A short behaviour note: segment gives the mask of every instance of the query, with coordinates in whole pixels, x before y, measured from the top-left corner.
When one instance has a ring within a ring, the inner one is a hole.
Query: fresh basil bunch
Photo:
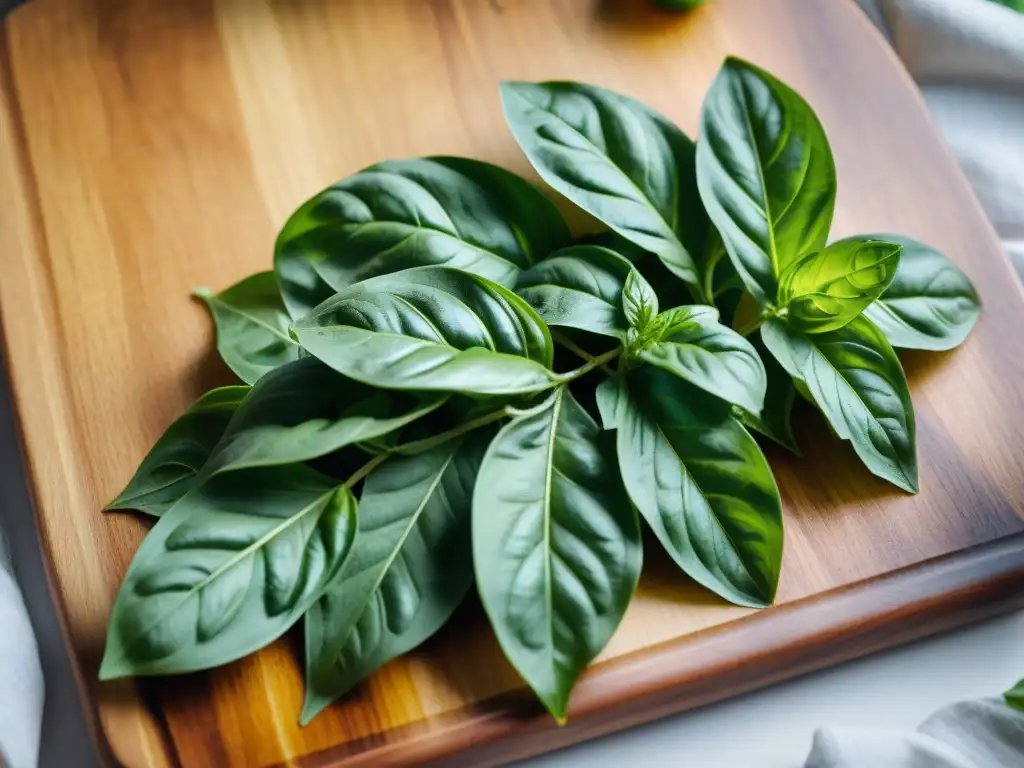
[[[169,674],[213,667],[256,651],[304,618],[307,677],[304,723],[387,661],[423,643],[446,622],[474,584],[505,655],[559,722],[565,720],[570,690],[621,621],[642,569],[641,518],[684,573],[725,599],[742,606],[767,607],[775,597],[783,548],[783,513],[772,471],[747,427],[795,450],[789,415],[797,391],[812,402],[873,473],[910,492],[918,490],[913,407],[894,346],[946,350],[962,342],[980,312],[968,278],[933,249],[902,236],[866,235],[829,242],[837,176],[824,131],[809,105],[785,84],[746,62],[728,59],[706,98],[697,145],[661,115],[628,97],[576,82],[506,83],[500,87],[506,118],[517,141],[544,181],[611,229],[575,242],[551,201],[526,181],[484,162],[444,157],[382,162],[322,191],[292,214],[277,240],[274,267],[216,295],[201,290],[214,316],[223,360],[247,383],[207,393],[163,435],[111,509],[133,508],[159,517],[128,570],[111,619],[101,678]]]

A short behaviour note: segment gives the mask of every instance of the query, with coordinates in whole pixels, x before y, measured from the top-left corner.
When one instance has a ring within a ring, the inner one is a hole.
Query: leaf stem
[[[344,487],[350,489],[389,457],[390,453],[382,453],[372,458],[352,474],[344,483]]]
[[[567,383],[583,376],[596,368],[605,366],[605,364],[615,359],[622,354],[624,348],[618,347],[614,349],[595,357],[591,357],[584,365],[564,375],[562,379],[561,383]]]
[[[735,332],[743,336],[747,336],[761,327],[765,320],[772,316],[771,313],[762,313],[745,325],[735,329]]]
[[[552,336],[555,341],[566,349],[587,362],[593,362],[596,358],[573,341],[567,337],[557,332],[553,332]],[[602,365],[603,369],[610,374],[615,374],[607,365]]]
[[[723,243],[719,240],[715,249],[709,259],[705,269],[703,290],[704,294],[703,298],[704,302],[713,306],[715,297],[714,286],[714,277],[717,266],[725,252]]]
[[[466,422],[446,431],[433,436],[399,445],[391,449],[390,453],[405,455],[411,455],[424,452],[469,432],[492,423],[510,415],[510,410],[507,406]]]

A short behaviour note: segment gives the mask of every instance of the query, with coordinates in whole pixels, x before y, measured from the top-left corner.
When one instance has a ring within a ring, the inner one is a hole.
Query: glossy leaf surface
[[[852,237],[835,242],[821,251],[812,253],[793,261],[780,278],[778,304],[786,309],[788,324],[798,330],[809,333],[820,333],[840,328],[862,313],[891,283],[899,265],[902,246],[889,242],[861,237]]]
[[[690,285],[700,285],[701,265],[709,226],[697,194],[694,143],[667,119],[631,98],[595,86],[566,82],[529,83],[505,81],[500,90],[506,119],[514,136],[536,170],[549,185],[626,238],[659,257],[672,272]]]
[[[619,466],[629,495],[667,552],[690,577],[731,602],[760,608],[773,602],[780,572],[783,546],[781,503],[772,472],[755,441],[732,416],[729,405],[663,371],[645,365],[601,386],[619,388],[616,409],[605,416],[616,425]]]
[[[862,315],[842,328],[828,333],[805,335],[774,319],[767,321],[762,328],[762,338],[767,348],[788,372],[803,384],[838,436],[851,442],[855,451],[871,472],[908,491],[916,493],[918,486],[914,413],[905,376],[898,358],[880,330]]]
[[[466,158],[436,157],[383,162],[369,167],[329,187],[301,206],[289,219],[279,235],[275,251],[275,269],[289,313],[297,319],[340,290],[368,278],[424,265],[447,265],[471,271],[510,287],[519,273],[554,250],[568,244],[571,235],[551,201],[528,182],[496,166]]]
[[[339,570],[353,540],[356,528],[356,503],[349,490],[301,464],[218,475],[194,489],[157,522],[134,557],[114,606],[100,676],[102,680],[132,675],[165,675],[211,668],[238,659],[271,643],[299,619]]]
[[[615,467],[614,445],[563,387],[530,413],[518,417],[501,429],[485,455],[474,491],[472,526],[474,567],[481,599],[505,655],[558,721],[565,721],[570,692],[579,674],[607,643],[622,617],[637,582],[641,565],[641,544],[637,519]]]
[[[764,367],[750,343],[734,331],[719,323],[717,309],[705,306],[674,308],[661,338],[635,354],[639,360],[670,372],[719,397],[755,413],[760,412],[764,401],[766,382]]]
[[[303,718],[305,722],[381,665],[422,643],[445,623],[472,585],[473,574],[470,544],[470,509],[477,471],[493,431],[480,431],[418,455],[392,457],[368,476],[360,501],[359,527],[353,550],[338,579],[306,616],[307,687]]]
[[[930,350],[949,350],[962,343],[973,327],[980,313],[980,300],[970,280],[948,259],[926,244],[900,235],[881,234],[871,236],[901,244],[904,250],[893,281],[879,299],[866,310],[866,315],[884,334],[894,347]]]
[[[806,101],[781,81],[748,62],[729,57],[715,79],[703,105],[697,159],[697,173],[700,195],[711,219],[721,235],[728,254],[748,290],[762,303],[774,300],[778,277],[794,259],[825,247],[837,195],[834,160],[821,124]]]
[[[397,389],[443,390],[482,394],[513,394],[541,391],[559,380],[550,370],[553,352],[550,334],[545,324],[522,298],[486,279],[460,270],[441,267],[424,267],[368,280],[344,290],[295,323],[294,330],[305,350],[346,376],[379,387]]]
[[[638,271],[632,270],[628,276],[622,291],[622,307],[630,326],[642,334],[659,312],[659,305],[657,296],[651,286]]]
[[[217,328],[217,349],[225,363],[246,383],[253,384],[266,372],[299,357],[300,349],[288,332],[290,320],[283,303],[274,274],[268,271],[250,276],[219,294],[214,294],[205,288],[197,289],[194,293],[207,304]]]
[[[626,259],[609,249],[590,245],[574,245],[559,251],[520,275],[515,292],[526,300],[548,325],[568,327],[623,339],[630,326],[623,305],[623,291],[631,276],[650,291],[650,287]]]
[[[767,383],[763,408],[759,415],[739,408],[739,420],[745,425],[798,455],[800,450],[792,429],[791,416],[797,393],[793,378],[767,350],[758,333],[748,337],[763,363],[765,370]]]
[[[230,386],[212,390],[204,395],[166,430],[143,461],[127,486],[105,509],[109,510],[132,509],[159,517],[193,487],[197,474],[206,462],[237,409],[250,390],[249,386]]]
[[[242,403],[215,449],[204,472],[210,474],[241,469],[290,464],[319,458],[346,446],[381,438],[433,411],[446,401],[444,393],[386,392],[345,377],[314,358],[306,357],[270,372],[254,386]]]

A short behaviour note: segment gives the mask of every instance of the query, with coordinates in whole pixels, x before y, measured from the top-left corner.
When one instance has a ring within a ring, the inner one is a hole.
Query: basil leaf
[[[159,517],[193,487],[197,474],[205,463],[250,388],[239,385],[215,389],[205,394],[167,429],[147,455],[124,490],[106,506],[104,510],[132,509]]]
[[[764,405],[759,415],[738,408],[738,418],[745,426],[756,431],[799,456],[801,453],[791,427],[791,415],[796,395],[796,389],[793,378],[767,350],[758,334],[748,338],[765,367],[767,385],[765,395]]]
[[[573,328],[623,339],[629,327],[623,304],[623,290],[631,275],[638,274],[628,261],[610,249],[590,245],[575,245],[558,251],[519,276],[515,291],[534,308],[546,324]],[[637,278],[645,284],[643,277]]]
[[[293,330],[303,348],[344,375],[373,386],[395,389],[445,390],[482,394],[515,394],[542,391],[560,380],[550,369],[553,353],[549,329],[523,299],[485,278],[455,269],[440,267],[423,267],[368,280],[343,290],[294,324]]]
[[[621,293],[623,310],[630,326],[642,334],[647,327],[658,313],[659,309],[658,299],[652,287],[636,270],[632,270],[628,275]]]
[[[661,115],[631,98],[594,86],[568,82],[527,83],[507,82],[501,84],[501,97],[507,123],[520,146],[541,177],[556,190],[635,244],[657,255],[672,272],[700,292],[700,263],[710,228],[697,194],[695,174],[695,148],[693,142]]]
[[[655,256],[611,229],[602,232],[581,236],[574,241],[580,245],[594,245],[610,249],[627,260],[636,267],[654,288],[661,305],[670,307],[694,303],[695,299],[684,282],[680,280]]]
[[[839,437],[850,441],[858,455],[872,473],[912,493],[918,491],[918,472],[916,458],[914,413],[905,376],[896,354],[883,335],[867,318],[860,316],[842,328],[822,334],[804,335],[776,319],[769,319],[762,327],[762,338],[767,348],[790,374],[805,385],[813,401],[823,413]]]
[[[835,165],[824,131],[810,106],[796,92],[766,72],[747,62],[731,57],[726,59],[703,104],[696,163],[699,192],[712,222],[721,234],[728,254],[745,285],[760,303],[772,302],[777,292],[776,278],[798,257],[824,248],[834,211],[836,191]]]
[[[1006,691],[1003,695],[1005,702],[1011,707],[1017,710],[1024,711],[1024,678],[1015,684],[1012,688]]]
[[[314,358],[304,358],[270,372],[256,384],[242,402],[204,469],[204,474],[297,463],[319,458],[347,446],[366,441],[373,446],[376,439],[390,434],[440,407],[449,396],[443,393],[385,392],[343,376]]]
[[[781,566],[783,542],[781,502],[770,467],[753,438],[732,418],[729,405],[665,372],[645,366],[600,386],[620,388],[617,416],[617,452],[622,476],[630,497],[668,553],[685,572],[699,583],[735,604],[763,608],[774,600]]]
[[[980,313],[980,303],[977,293],[967,276],[945,257],[924,243],[899,235],[882,234],[871,236],[901,244],[904,250],[894,279],[878,301],[868,307],[865,314],[884,334],[894,347],[930,350],[949,350],[962,343],[973,327]]]
[[[564,386],[540,406],[512,420],[499,433],[485,455],[474,491],[472,519],[473,560],[481,599],[505,655],[558,721],[565,722],[569,694],[579,674],[605,645],[620,622],[639,577],[642,555],[638,522],[615,469],[614,447]]]
[[[114,606],[99,678],[103,680],[132,675],[166,675],[211,668],[238,659],[269,644],[297,621],[337,573],[354,539],[356,504],[349,490],[301,464],[218,475],[188,493],[154,526],[133,559]]]
[[[359,507],[359,528],[353,549],[337,580],[306,616],[307,689],[302,718],[303,724],[381,665],[421,644],[445,623],[469,590],[473,577],[469,529],[472,492],[478,469],[492,432],[481,431],[413,456],[390,458],[367,477]]]
[[[899,265],[902,245],[860,237],[852,237],[835,242],[823,250],[809,254],[792,262],[779,279],[779,306],[786,309],[788,325],[807,333],[820,333],[840,328],[862,313],[891,283]]]
[[[298,319],[338,291],[367,278],[425,265],[447,265],[465,269],[510,287],[519,272],[570,241],[570,234],[552,202],[524,179],[495,166],[466,158],[435,157],[382,162],[367,168],[327,188],[300,207],[286,222],[275,247],[275,269],[290,316]]]
[[[745,338],[718,322],[718,313],[713,307],[692,306],[672,309],[667,317],[664,334],[661,339],[638,351],[635,356],[641,361],[668,371],[721,398],[755,413],[760,412],[764,402],[766,383],[764,366],[750,343]]]
[[[283,304],[273,272],[262,272],[246,278],[219,294],[214,294],[207,288],[197,288],[194,294],[205,302],[214,320],[217,331],[217,348],[223,360],[239,378],[248,384],[253,384],[266,372],[300,356],[300,348],[288,334],[290,319]]]

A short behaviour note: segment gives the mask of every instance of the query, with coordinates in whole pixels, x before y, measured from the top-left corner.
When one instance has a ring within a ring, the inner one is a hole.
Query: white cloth
[[[30,768],[37,764],[44,694],[43,680],[36,644],[22,598],[13,577],[4,536],[0,529],[0,764],[14,768]]]
[[[859,0],[867,13],[884,33],[921,90],[939,128],[952,149],[1018,272],[1024,277],[1024,15],[987,0]],[[1024,715],[995,698],[957,704],[937,712],[912,733],[832,727],[818,729],[805,768],[1006,768],[1024,765]]]

